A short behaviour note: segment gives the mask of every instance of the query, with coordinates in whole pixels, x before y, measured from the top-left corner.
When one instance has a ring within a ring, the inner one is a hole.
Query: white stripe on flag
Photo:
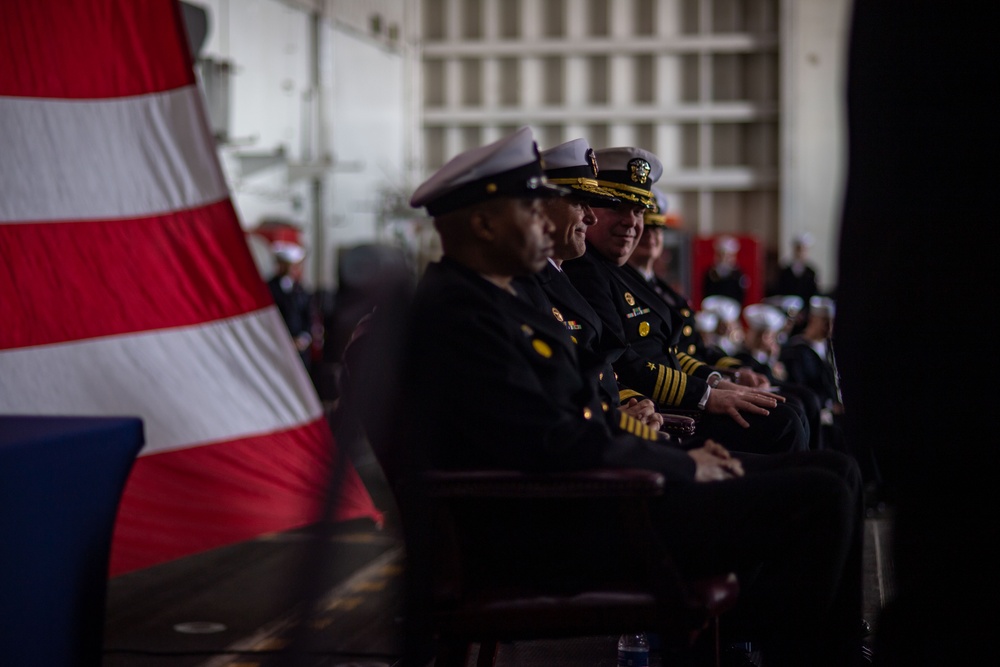
[[[3,195],[0,199],[0,223],[9,222],[131,218],[201,206],[228,198],[228,189],[215,154],[215,143],[206,125],[197,87],[189,86],[168,92],[125,98],[101,100],[61,100],[30,98],[0,97],[0,115],[4,128],[4,146],[0,153],[0,181],[3,185]]]
[[[9,350],[0,353],[0,413],[66,415],[136,415],[143,418],[147,443],[144,454],[274,432],[308,423],[322,415],[322,408],[276,306],[246,315],[197,326]]]

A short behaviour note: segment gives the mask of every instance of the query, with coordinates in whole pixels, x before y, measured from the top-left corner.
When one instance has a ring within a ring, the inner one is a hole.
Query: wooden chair
[[[718,657],[718,619],[738,598],[738,582],[731,572],[699,581],[685,581],[674,568],[667,548],[657,540],[647,503],[663,492],[664,480],[661,474],[644,470],[605,469],[553,474],[531,474],[514,471],[428,471],[397,492],[406,538],[408,586],[406,656],[403,664],[424,666],[432,653],[437,667],[464,666],[477,643],[479,647],[477,666],[494,666],[500,642],[613,635],[640,630],[659,634],[673,665],[691,664],[693,641],[707,628],[714,629]]]

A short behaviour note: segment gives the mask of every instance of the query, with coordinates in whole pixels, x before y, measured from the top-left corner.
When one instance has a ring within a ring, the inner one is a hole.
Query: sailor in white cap
[[[810,388],[789,379],[787,370],[780,358],[782,347],[779,337],[785,329],[789,320],[784,312],[776,306],[764,303],[756,303],[745,306],[742,317],[746,324],[744,346],[734,355],[749,367],[767,377],[775,391],[787,397],[789,405],[797,406],[809,425],[810,449],[817,450],[826,447],[825,429],[821,401],[817,393]]]
[[[695,328],[702,341],[702,348],[711,348],[716,347],[717,336],[717,332],[719,324],[719,316],[714,312],[706,310],[701,310],[694,313],[695,323]]]
[[[644,215],[644,227],[638,243],[623,268],[626,272],[635,271],[638,278],[644,279],[655,292],[682,318],[677,348],[694,358],[711,365],[730,379],[750,387],[768,385],[767,378],[752,371],[738,359],[726,353],[724,349],[715,344],[716,338],[714,324],[710,342],[706,343],[705,336],[697,331],[694,309],[687,298],[657,272],[657,262],[663,259],[669,259],[669,251],[665,248],[663,235],[668,228],[679,223],[677,217],[672,215],[665,194],[654,185],[652,189],[657,206],[656,210],[647,210]]]
[[[808,302],[811,297],[819,293],[816,268],[809,259],[809,253],[813,243],[813,237],[808,231],[794,235],[791,242],[792,255],[788,262],[781,266],[773,286],[768,289],[768,293],[774,295],[794,295],[800,297],[806,304],[802,318],[795,329],[795,334],[800,331],[808,311]]]
[[[780,358],[786,369],[790,381],[810,387],[817,393],[824,407],[829,409],[833,415],[841,415],[843,411],[840,393],[839,380],[832,348],[832,339],[835,303],[831,298],[824,296],[815,296],[810,299],[810,307],[807,322],[802,332],[791,337],[782,347]]]
[[[779,308],[763,303],[756,303],[746,306],[743,310],[743,318],[746,323],[746,330],[743,348],[747,354],[763,368],[760,372],[765,372],[774,380],[784,380],[786,377],[783,366],[775,366],[779,363],[780,344],[778,340],[778,335],[786,325],[787,317]]]
[[[785,325],[778,335],[778,341],[780,345],[784,345],[789,337],[800,332],[806,321],[805,303],[801,296],[793,295],[786,295],[778,294],[765,297],[761,302],[779,309],[787,316]]]
[[[726,355],[733,356],[743,346],[744,330],[740,317],[742,309],[741,304],[736,300],[730,297],[716,294],[707,296],[702,299],[701,309],[716,313],[719,319],[716,344]]]
[[[713,263],[704,273],[702,279],[702,296],[720,295],[729,297],[739,303],[741,308],[745,299],[746,292],[750,285],[750,280],[739,265],[737,256],[741,246],[739,240],[732,235],[724,234],[717,237],[713,244],[714,255]]]
[[[727,381],[709,365],[676,348],[683,325],[681,315],[660,298],[639,273],[625,266],[644,228],[644,213],[656,205],[651,186],[662,173],[662,165],[656,156],[641,148],[598,149],[596,156],[601,169],[597,181],[622,199],[622,204],[594,210],[598,221],[587,229],[587,249],[582,257],[565,262],[562,268],[600,316],[609,334],[602,338],[602,350],[612,362],[621,384],[654,400],[665,412],[675,409],[704,411],[697,429],[740,450],[771,453],[807,448],[807,435],[798,417],[784,406],[784,399]]]
[[[624,265],[623,269],[643,280],[673,309],[680,315],[681,319],[678,349],[690,355],[701,358],[705,350],[701,337],[696,330],[694,310],[687,297],[683,294],[662,275],[663,265],[671,259],[670,250],[666,248],[664,234],[669,224],[676,224],[676,217],[669,216],[669,203],[665,194],[654,186],[652,191],[656,205],[656,209],[647,209],[644,213],[643,229],[636,246]]]
[[[553,224],[553,253],[545,267],[539,273],[515,279],[515,288],[566,327],[581,357],[596,362],[588,365],[592,370],[605,401],[650,427],[660,429],[664,420],[652,401],[632,392],[621,392],[610,363],[601,356],[599,341],[604,329],[599,317],[562,271],[563,261],[575,259],[584,253],[586,228],[597,221],[593,209],[614,205],[621,201],[610,192],[598,185],[597,178],[600,170],[594,151],[585,139],[578,138],[543,151],[541,156],[547,181],[570,189],[565,197],[551,197],[543,200],[545,212]]]
[[[289,241],[278,240],[272,243],[270,248],[275,262],[275,274],[266,282],[270,292],[303,362],[308,369],[311,365],[311,350],[315,313],[312,295],[303,284],[303,262],[306,256],[306,250],[302,245]]]

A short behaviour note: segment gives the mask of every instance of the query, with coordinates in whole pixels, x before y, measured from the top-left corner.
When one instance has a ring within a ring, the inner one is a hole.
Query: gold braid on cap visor
[[[615,182],[603,181],[598,180],[598,185],[613,192],[615,196],[634,202],[640,203],[648,207],[655,207],[655,202],[649,190],[634,187]]]
[[[564,185],[587,192],[616,199],[618,196],[613,190],[600,186],[598,180],[582,177],[574,178],[548,178],[548,182],[557,185]]]

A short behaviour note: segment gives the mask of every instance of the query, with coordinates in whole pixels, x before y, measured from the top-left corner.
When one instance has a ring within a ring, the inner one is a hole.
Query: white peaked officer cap
[[[656,203],[651,191],[652,186],[661,177],[663,170],[661,161],[653,154],[643,149],[632,147],[616,147],[596,150],[596,155],[600,170],[598,177],[598,183],[601,187],[606,188],[623,201],[642,205],[649,209],[655,209]]]
[[[513,133],[494,142],[456,155],[415,190],[409,202],[413,208],[425,207],[431,216],[438,216],[475,203],[499,197],[529,198],[564,195],[569,191],[559,186],[549,184],[543,172],[539,152],[530,127],[524,126]]]
[[[792,241],[795,246],[810,247],[813,245],[813,236],[808,232],[804,232],[794,236]]]
[[[743,309],[743,316],[750,328],[754,330],[775,332],[779,331],[785,326],[787,319],[785,313],[777,308],[767,304],[759,303],[757,304],[750,304]]]
[[[789,317],[793,317],[803,310],[804,306],[804,302],[802,298],[796,295],[774,295],[762,299],[762,303],[774,306],[780,309]]]
[[[742,308],[740,303],[732,298],[720,295],[711,295],[704,298],[701,305],[702,310],[714,312],[723,322],[730,323],[736,322],[740,316]]]
[[[305,250],[301,245],[287,241],[276,241],[270,246],[275,259],[290,264],[295,264],[303,260],[306,254]]]
[[[835,314],[835,304],[834,300],[828,297],[820,296],[812,296],[809,302],[810,314],[824,317],[832,319]]]
[[[711,311],[703,310],[695,313],[695,327],[700,332],[713,332],[717,330],[719,320],[718,315]]]
[[[541,156],[544,172],[549,183],[570,188],[573,194],[583,199],[592,206],[608,207],[621,202],[612,191],[600,186],[597,179],[600,169],[594,150],[585,139],[577,138],[541,152]]]
[[[717,238],[714,244],[714,248],[718,251],[733,254],[737,253],[740,248],[740,243],[735,237],[723,235]]]

